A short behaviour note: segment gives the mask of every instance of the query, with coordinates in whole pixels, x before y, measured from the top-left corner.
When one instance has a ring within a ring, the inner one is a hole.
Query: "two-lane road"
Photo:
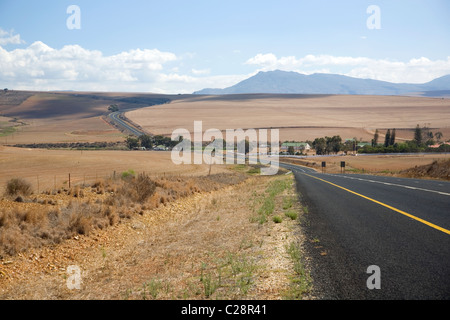
[[[303,226],[308,239],[306,249],[312,259],[312,275],[315,281],[316,293],[326,299],[450,299],[450,182],[371,176],[367,175],[325,174],[318,173],[308,168],[284,164],[280,165],[293,171],[302,202],[306,204],[309,209]],[[373,273],[368,273],[368,266],[378,266],[380,271],[381,289],[368,289],[366,282]]]
[[[131,125],[126,121],[121,118],[121,115],[124,113],[120,111],[116,111],[109,114],[108,115],[109,118],[119,126],[131,133],[139,137],[144,134],[146,133],[142,131]]]

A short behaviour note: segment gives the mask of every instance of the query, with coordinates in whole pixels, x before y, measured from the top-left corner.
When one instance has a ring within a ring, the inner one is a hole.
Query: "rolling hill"
[[[405,83],[401,84],[369,79],[362,79],[334,74],[318,74],[306,75],[295,72],[278,71],[260,72],[254,76],[242,81],[235,85],[224,89],[204,89],[193,94],[216,95],[230,94],[261,93],[298,94],[330,94],[363,95],[412,95],[435,96],[449,95],[450,91],[450,75],[444,76],[424,84],[409,84]]]

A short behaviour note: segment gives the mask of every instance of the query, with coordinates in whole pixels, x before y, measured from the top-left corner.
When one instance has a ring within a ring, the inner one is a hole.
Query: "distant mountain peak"
[[[403,95],[417,93],[425,93],[431,91],[436,92],[450,90],[450,75],[444,76],[424,84],[401,84],[369,79],[362,79],[336,74],[316,73],[308,75],[292,71],[272,70],[274,71],[260,71],[255,75],[236,84],[230,87],[222,89],[204,89],[193,93],[196,94],[214,95],[233,94],[269,93],[278,94],[339,94],[362,95]]]

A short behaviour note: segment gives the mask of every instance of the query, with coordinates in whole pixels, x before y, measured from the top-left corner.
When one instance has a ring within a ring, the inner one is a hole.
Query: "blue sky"
[[[258,72],[277,69],[306,73],[323,72],[398,82],[426,82],[450,72],[450,0],[412,0],[380,1],[376,0],[310,1],[255,1],[251,0],[203,1],[150,1],[58,0],[48,1],[0,0],[0,86],[20,89],[53,90],[65,89],[111,91],[136,91],[174,93],[187,93],[207,87],[223,87],[231,85]],[[66,23],[71,14],[66,13],[69,5],[77,5],[80,9],[81,29],[69,29]],[[380,10],[379,19],[382,29],[369,29],[366,22],[373,14],[366,12],[369,5],[376,5]]]

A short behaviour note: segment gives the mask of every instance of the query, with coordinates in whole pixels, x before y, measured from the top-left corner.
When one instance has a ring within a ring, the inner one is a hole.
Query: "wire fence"
[[[68,189],[78,186],[82,187],[91,185],[98,181],[111,180],[119,180],[130,175],[136,176],[140,174],[145,174],[153,179],[187,176],[180,173],[168,172],[135,172],[131,170],[126,171],[113,171],[109,173],[96,173],[92,174],[76,173],[56,174],[52,175],[44,174],[37,174],[34,176],[16,176],[13,178],[19,178],[24,180],[30,184],[34,194],[38,194],[55,190]],[[4,179],[0,179],[0,184],[1,195],[5,194],[7,181],[10,179],[8,178]]]

